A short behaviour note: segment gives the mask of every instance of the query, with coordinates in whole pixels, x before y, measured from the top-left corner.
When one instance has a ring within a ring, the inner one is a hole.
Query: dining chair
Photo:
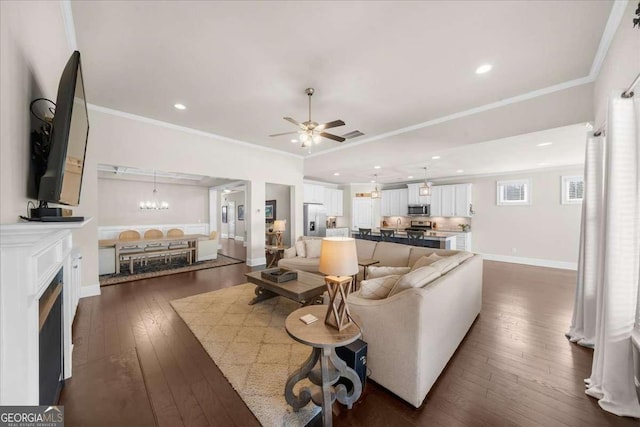
[[[382,241],[393,241],[393,239],[395,236],[395,230],[380,230],[381,240]]]
[[[165,251],[167,248],[167,244],[162,242],[156,242],[152,243],[146,243],[144,249],[145,255],[144,262],[147,266],[149,258],[156,257],[164,257],[166,263],[166,254],[160,254],[157,252]],[[149,229],[144,232],[144,239],[159,239],[164,237],[163,231],[156,229]],[[157,253],[154,255],[153,253]]]
[[[408,229],[407,234],[408,240],[410,245],[420,246],[421,244],[424,240],[424,231],[417,230],[413,231]]]
[[[372,234],[372,230],[369,228],[359,228],[359,238],[364,239],[371,239]]]
[[[130,274],[133,274],[133,268],[135,260],[139,260],[142,264],[142,259],[141,253],[143,252],[143,248],[138,244],[133,244],[129,245],[124,245],[120,247],[119,253],[119,257],[118,262],[125,261],[129,261],[129,266]],[[135,230],[126,230],[119,233],[118,240],[121,241],[133,241],[141,239],[140,233]]]
[[[170,262],[173,254],[186,253],[189,263],[191,263],[192,252],[190,249],[189,244],[185,241],[173,241],[169,243],[168,250],[174,250],[177,252],[168,254]],[[184,231],[181,229],[174,228],[167,231],[167,237],[180,237],[184,236]]]

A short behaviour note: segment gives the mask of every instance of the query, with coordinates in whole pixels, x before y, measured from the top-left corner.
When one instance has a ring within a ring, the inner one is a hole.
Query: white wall
[[[542,264],[553,265],[572,267],[577,264],[581,215],[581,204],[561,205],[561,175],[582,175],[583,168],[569,168],[560,170],[544,170],[539,172],[504,175],[462,180],[448,183],[472,182],[473,186],[473,193],[472,197],[475,214],[471,219],[472,243],[472,250],[479,253],[497,256],[501,258],[508,257],[532,259],[537,260]],[[496,201],[496,184],[498,180],[520,179],[529,177],[532,181],[532,204],[521,206],[497,206]]]
[[[134,116],[93,107],[89,111],[93,141],[98,150],[97,157],[99,163],[195,174],[248,181],[245,210],[245,226],[250,225],[247,260],[251,266],[264,261],[264,206],[266,182],[289,185],[294,187],[296,200],[303,200],[303,163],[301,157],[263,149],[253,145],[228,142],[205,133]],[[302,210],[301,204],[290,224],[298,235],[302,235]],[[98,192],[97,178],[90,186],[92,190]]]
[[[57,88],[62,71],[72,52],[65,34],[61,3],[49,1],[31,1],[27,2],[1,1],[0,6],[0,214],[0,224],[16,223],[19,215],[25,215],[27,200],[27,181],[29,170],[29,134],[33,124],[29,111],[29,104],[34,98],[45,97],[56,101]],[[98,285],[97,223],[94,219],[82,229],[73,231],[74,246],[79,247],[83,255],[82,285]],[[74,215],[92,216],[97,195],[85,186],[88,181],[95,180],[97,173],[95,169],[85,167],[80,207],[73,207]],[[95,165],[95,148],[92,144],[90,135],[85,161]]]
[[[208,187],[158,183],[156,185],[160,200],[168,202],[170,207],[166,210],[140,210],[139,201],[148,200],[152,197],[153,183],[115,179],[98,179],[98,226],[113,225],[195,223],[207,223],[209,219],[208,205],[209,193]]]
[[[640,72],[640,30],[633,27],[633,20],[638,3],[636,0],[628,2],[623,18],[610,46],[597,79],[594,86],[594,112],[596,120],[596,128],[600,127],[606,120],[607,98],[612,90],[626,89]],[[640,87],[636,87],[635,92],[637,97],[640,93]]]

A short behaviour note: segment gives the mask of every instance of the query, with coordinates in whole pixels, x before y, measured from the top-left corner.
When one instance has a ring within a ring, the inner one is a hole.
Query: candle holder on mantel
[[[330,299],[327,312],[325,319],[326,324],[340,331],[349,327],[352,323],[347,300],[352,281],[354,275],[358,273],[358,265],[355,239],[351,238],[337,237],[331,237],[322,239],[319,270],[322,273],[327,274],[325,281]],[[338,302],[338,295],[340,299]]]
[[[283,246],[283,233],[285,232],[286,228],[286,220],[274,220],[273,230],[276,234],[276,246]]]

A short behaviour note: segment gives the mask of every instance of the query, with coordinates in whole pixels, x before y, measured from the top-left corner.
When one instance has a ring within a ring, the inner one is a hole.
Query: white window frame
[[[568,176],[561,176],[561,204],[581,204],[584,198],[584,192],[586,189],[584,186],[584,175],[572,175]],[[569,199],[569,183],[577,180],[583,180],[583,199]]]
[[[516,180],[505,180],[497,181],[496,186],[496,204],[499,206],[515,206],[532,205],[532,197],[531,199],[532,190],[531,179],[518,179]],[[509,185],[517,185],[519,184],[525,184],[525,200],[520,200],[512,201],[503,199],[503,194],[502,187]]]

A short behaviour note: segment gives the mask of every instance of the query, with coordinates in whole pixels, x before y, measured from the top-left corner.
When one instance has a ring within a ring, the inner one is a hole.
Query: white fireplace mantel
[[[72,229],[81,228],[92,219],[81,222],[49,223],[32,223],[0,224],[0,405],[39,405],[39,298],[59,271],[63,268],[63,324],[64,378],[71,377],[72,338],[71,327],[78,301],[78,283],[73,283],[71,269]]]

